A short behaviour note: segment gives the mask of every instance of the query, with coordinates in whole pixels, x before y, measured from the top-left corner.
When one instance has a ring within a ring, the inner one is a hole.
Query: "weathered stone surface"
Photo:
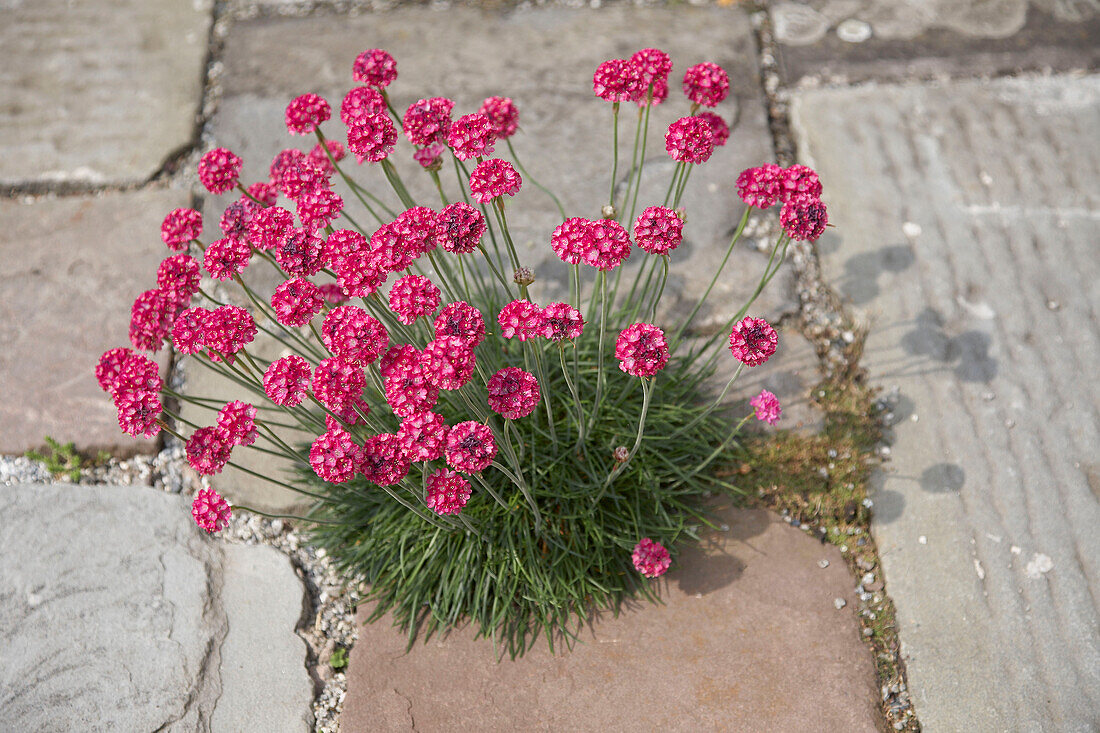
[[[1094,69],[1100,62],[1100,49],[1094,41],[1100,32],[1100,6],[1093,2],[1062,2],[1045,0],[864,0],[811,0],[771,4],[770,11],[779,47],[780,69],[790,83],[806,77],[855,81],[937,76],[995,75],[1021,70]]]
[[[498,660],[491,640],[475,640],[469,627],[415,646],[405,655],[406,637],[384,619],[363,628],[351,655],[342,725],[349,730],[413,730],[472,730],[497,731],[526,730],[798,730],[810,721],[821,730],[876,731],[880,726],[874,670],[870,654],[859,639],[852,582],[837,549],[821,544],[763,510],[723,510],[730,531],[715,533],[699,548],[684,553],[666,580],[659,583],[663,605],[639,604],[616,618],[604,617],[593,623],[573,650],[551,655],[542,642],[517,661]],[[837,596],[850,601],[842,611],[833,606]],[[827,569],[817,566],[822,558],[831,560]],[[360,608],[360,619],[371,609]]]
[[[311,704],[313,697],[312,683],[304,664],[306,653],[305,642],[293,632],[303,612],[303,588],[286,556],[269,546],[226,545],[222,603],[228,609],[229,633],[221,647],[220,673],[222,693],[211,719],[211,730],[237,731],[260,730],[275,733],[312,730]]]
[[[792,117],[805,162],[819,169],[835,229],[819,243],[827,275],[871,320],[864,361],[876,385],[895,395],[892,461],[878,479],[873,526],[898,620],[914,705],[925,730],[1090,730],[1100,726],[1100,546],[1099,383],[1090,377],[1100,357],[1100,270],[1095,243],[1100,204],[1100,78],[1093,76],[817,91],[796,95]]]
[[[73,3],[62,0],[15,1],[3,3],[4,22],[0,26],[0,47],[4,48],[5,61],[0,70],[0,185],[51,183],[114,184],[146,180],[158,171],[168,157],[192,141],[201,100],[212,4],[209,0],[101,0]]]
[[[7,730],[196,730],[206,727],[220,691],[217,673],[220,643],[226,631],[226,618],[219,599],[221,553],[192,522],[184,498],[137,487],[96,487],[65,485],[0,486],[0,508],[5,520],[0,533],[0,557],[4,557],[0,581],[0,728]]]
[[[131,304],[138,293],[156,286],[156,267],[169,252],[160,240],[159,227],[166,212],[189,203],[186,193],[169,190],[148,190],[90,197],[46,198],[26,202],[0,201],[0,309],[0,381],[11,398],[0,403],[0,453],[17,453],[43,444],[45,434],[62,441],[74,441],[79,449],[106,449],[116,453],[153,452],[156,442],[128,437],[118,428],[115,406],[95,381],[94,368],[101,354],[109,348],[129,345],[128,331]],[[157,355],[162,365],[167,365],[167,349]]]

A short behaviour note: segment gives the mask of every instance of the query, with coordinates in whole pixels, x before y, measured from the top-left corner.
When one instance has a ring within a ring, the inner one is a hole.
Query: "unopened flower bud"
[[[613,457],[616,463],[622,464],[629,458],[629,450],[624,446],[619,446],[613,450]]]
[[[524,267],[515,268],[513,279],[515,283],[521,286],[526,286],[532,284],[535,280],[535,274],[530,268]]]
[[[601,210],[601,215],[603,219],[608,219],[608,220],[617,218],[617,210],[613,205],[609,204],[603,206]]]

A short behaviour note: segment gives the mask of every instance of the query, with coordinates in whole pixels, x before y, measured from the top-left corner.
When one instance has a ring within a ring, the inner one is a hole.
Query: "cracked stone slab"
[[[0,47],[5,48],[5,61],[0,71],[0,185],[67,183],[113,185],[143,181],[155,174],[169,157],[190,143],[196,131],[196,116],[200,108],[213,3],[208,0],[97,0],[75,3],[64,0],[10,0],[3,4],[4,23],[0,24]]]
[[[835,228],[818,242],[826,277],[865,314],[870,326],[863,363],[891,406],[892,460],[878,476],[872,525],[896,610],[914,707],[926,730],[1092,730],[1100,726],[1100,473],[1100,382],[1089,378],[1100,358],[1100,262],[1095,253],[1100,209],[1100,76],[1084,76],[808,91],[794,95],[791,118],[804,161],[819,171]]]
[[[100,390],[93,371],[104,350],[129,344],[128,331],[131,305],[139,293],[156,286],[156,271],[161,260],[170,254],[160,239],[160,222],[171,209],[188,205],[189,195],[178,190],[149,190],[89,196],[0,201],[0,318],[0,384],[17,399],[0,402],[0,453],[14,454],[42,445],[45,434],[63,442],[74,441],[78,449],[106,450],[119,455],[156,451],[156,441],[129,437],[118,428],[116,411],[109,396]],[[170,355],[163,348],[155,357],[165,369]]]
[[[1095,40],[1100,34],[1100,5],[1092,0],[1065,3],[1060,0],[809,0],[772,3],[769,8],[778,46],[781,73],[790,84],[806,78],[855,82],[873,79],[894,80],[918,77],[998,75],[1024,70],[1054,70],[1095,69],[1100,63],[1100,49]]]
[[[723,509],[718,513],[730,531],[708,533],[701,546],[682,553],[670,573],[657,583],[663,604],[640,602],[613,619],[608,613],[584,630],[573,650],[551,654],[542,640],[517,661],[499,660],[492,640],[476,639],[469,626],[415,645],[405,653],[407,638],[385,618],[361,628],[349,662],[347,696],[341,722],[347,730],[598,730],[602,731],[799,730],[811,719],[820,730],[878,731],[881,727],[873,659],[860,639],[853,584],[839,551],[783,523],[776,515],[760,510]],[[837,597],[849,600],[840,611],[833,604]],[[360,621],[370,613],[370,607],[360,607]]]

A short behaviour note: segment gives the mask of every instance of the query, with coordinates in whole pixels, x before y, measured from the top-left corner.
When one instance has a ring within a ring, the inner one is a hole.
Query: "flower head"
[[[774,394],[767,390],[762,390],[757,396],[750,400],[750,404],[754,409],[755,417],[760,420],[774,426],[780,418],[782,410],[778,398]]]
[[[218,361],[222,356],[230,357],[242,349],[255,338],[257,327],[251,314],[246,310],[238,306],[226,305],[212,310],[206,315],[203,325],[203,340],[207,348],[212,352],[211,357]]]
[[[714,145],[714,134],[710,123],[699,117],[692,116],[682,118],[671,124],[666,135],[666,151],[674,160],[695,164],[705,163],[713,153]]]
[[[613,219],[602,219],[588,222],[587,227],[587,238],[581,261],[602,271],[612,270],[630,256],[631,244],[628,233],[623,226]]]
[[[475,113],[460,117],[452,123],[447,135],[447,143],[451,148],[458,159],[467,160],[492,154],[495,142],[495,136],[493,123],[487,115],[480,113]]]
[[[160,375],[160,367],[156,362],[141,354],[131,352],[125,358],[120,370],[107,390],[116,398],[125,393],[131,392],[138,393],[159,393],[163,384]]]
[[[636,101],[645,94],[648,86],[648,80],[643,79],[643,67],[632,59],[612,59],[603,62],[598,66],[593,76],[593,90],[596,96],[610,102]]]
[[[163,409],[158,393],[150,391],[120,391],[117,395],[115,401],[119,426],[126,433],[133,436],[155,437],[160,432],[160,426],[157,421]]]
[[[470,474],[480,472],[491,464],[497,453],[493,431],[489,426],[473,421],[465,421],[457,424],[451,428],[447,436],[445,456],[448,464],[455,469]]]
[[[697,113],[696,116],[708,122],[712,129],[715,147],[724,146],[728,141],[730,134],[729,126],[722,117],[712,112],[707,111]]]
[[[589,227],[591,223],[588,219],[577,217],[567,219],[555,228],[551,236],[551,247],[561,260],[569,264],[578,264],[583,261],[584,254],[589,249],[591,237]]]
[[[373,293],[380,287],[387,277],[387,270],[382,267],[377,258],[373,256],[368,252],[357,251],[346,255],[338,265],[338,284],[343,294],[352,297],[364,297]]]
[[[241,239],[245,237],[249,222],[259,208],[257,204],[243,195],[241,198],[227,206],[219,220],[219,226],[226,237]]]
[[[397,67],[396,62],[392,55],[382,49],[369,49],[359,54],[353,63],[352,74],[354,80],[372,87],[383,88],[387,86],[397,78]]]
[[[325,346],[334,354],[351,364],[363,366],[372,363],[386,350],[389,344],[389,336],[383,324],[360,307],[344,305],[333,309],[326,314],[322,324],[322,336]]]
[[[479,110],[480,113],[486,115],[490,120],[494,134],[499,139],[505,139],[514,135],[518,128],[518,111],[512,99],[504,97],[494,96],[484,100]]]
[[[201,307],[184,309],[177,315],[172,328],[172,338],[173,346],[178,353],[186,355],[198,353],[205,349],[204,335],[205,321],[211,311]]]
[[[508,419],[518,419],[529,415],[535,410],[541,399],[538,382],[534,375],[515,367],[505,367],[494,374],[488,381],[488,407]]]
[[[791,239],[802,241],[814,241],[822,235],[828,223],[827,209],[824,203],[817,199],[798,198],[789,201],[783,205],[780,215],[780,222],[786,232]]]
[[[135,349],[156,352],[169,336],[180,304],[171,294],[159,289],[144,291],[135,300],[132,306],[129,333],[130,340]]]
[[[367,250],[367,239],[361,234],[353,230],[341,229],[331,233],[325,241],[324,246],[324,258],[339,270],[346,256]]]
[[[422,168],[437,170],[442,167],[442,154],[447,147],[441,142],[435,142],[414,151],[413,158]]]
[[[358,163],[369,162],[378,162],[386,158],[394,148],[397,138],[396,128],[385,112],[372,114],[363,114],[355,118],[348,126],[347,138],[349,151],[354,154]]]
[[[454,106],[454,101],[446,98],[437,97],[428,99],[421,99],[409,106],[402,121],[403,130],[409,141],[415,145],[429,145],[435,143],[445,143],[451,126],[450,114]]]
[[[517,299],[505,305],[498,314],[498,322],[501,328],[501,336],[505,338],[516,338],[522,341],[534,338],[541,332],[544,322],[541,308],[535,304],[525,299]]]
[[[199,288],[200,270],[198,263],[187,254],[177,254],[169,257],[162,261],[157,272],[157,281],[159,289],[165,292],[180,306],[186,305]]]
[[[161,227],[162,239],[169,249],[176,251],[186,250],[190,241],[199,237],[202,231],[202,215],[197,211],[190,208],[177,208],[168,214],[163,221]]]
[[[252,253],[247,241],[226,237],[211,243],[206,249],[203,260],[204,268],[213,278],[223,281],[231,280],[248,266]]]
[[[704,62],[691,67],[686,71],[683,80],[683,92],[693,103],[708,107],[714,107],[726,98],[729,91],[729,80],[727,72],[716,64],[709,62]]]
[[[340,286],[335,283],[326,283],[318,286],[319,291],[322,295],[326,303],[330,305],[340,305],[346,302],[349,298],[343,292]]]
[[[318,95],[310,93],[298,97],[291,101],[286,109],[285,120],[288,131],[292,134],[299,135],[306,135],[311,133],[323,122],[328,120],[332,114],[328,102]]]
[[[278,263],[288,274],[303,277],[308,277],[317,274],[326,264],[324,253],[324,241],[306,229],[298,228],[292,228],[284,234],[275,247],[275,258]]]
[[[573,340],[580,337],[583,332],[585,323],[580,312],[571,305],[557,301],[545,307],[542,312],[542,324],[539,335],[554,341]]]
[[[276,288],[271,298],[271,303],[280,324],[299,327],[307,324],[321,311],[324,300],[317,286],[311,282],[302,278],[293,278],[282,283]]]
[[[428,380],[434,386],[443,390],[455,390],[461,388],[471,377],[476,365],[476,357],[473,349],[464,338],[453,336],[438,336],[427,344],[424,350],[424,365]]]
[[[441,301],[440,290],[428,278],[417,275],[410,275],[398,279],[391,288],[389,294],[389,304],[400,322],[406,325],[414,323],[416,319],[425,316],[429,316],[438,308]]]
[[[314,187],[302,191],[296,202],[297,215],[304,228],[309,231],[315,231],[329,226],[333,220],[339,217],[344,205],[343,199],[331,189],[326,187]]]
[[[408,417],[419,412],[431,410],[438,400],[439,388],[430,380],[423,356],[418,351],[415,363],[403,361],[391,368],[390,376],[384,377],[384,389],[386,400],[394,414],[403,417]]]
[[[480,311],[473,306],[463,301],[458,301],[444,307],[434,321],[434,328],[437,339],[441,336],[453,336],[461,338],[473,349],[485,339],[486,331],[484,319]]]
[[[499,159],[487,159],[478,164],[471,174],[469,183],[472,197],[479,203],[486,203],[505,195],[512,197],[518,192],[522,184],[522,179],[509,162]]]
[[[646,207],[634,223],[634,241],[642,249],[650,254],[661,255],[667,255],[678,247],[682,243],[684,221],[674,210],[661,206]]]
[[[239,400],[227,403],[219,412],[217,418],[217,426],[223,428],[234,445],[251,445],[255,442],[257,435],[257,430],[255,422],[257,407]]]
[[[783,170],[779,177],[780,200],[786,203],[802,198],[815,199],[820,198],[823,189],[818,176],[811,168],[798,164],[790,166]]]
[[[439,214],[437,220],[437,238],[440,246],[447,252],[458,254],[466,254],[474,251],[486,230],[485,218],[479,210],[464,202],[455,202],[445,207]]]
[[[406,457],[412,462],[431,461],[442,457],[446,448],[448,428],[443,417],[433,412],[425,411],[405,417],[397,433],[398,440]]]
[[[409,459],[405,455],[397,435],[386,433],[369,437],[363,444],[361,470],[366,479],[379,485],[391,485],[399,483],[408,473],[411,466]]]
[[[734,325],[733,329],[729,338],[729,347],[734,357],[747,366],[752,367],[765,363],[773,355],[777,348],[778,336],[775,330],[762,318],[746,317]]]
[[[650,578],[658,577],[667,571],[671,563],[670,555],[667,548],[645,536],[635,547],[632,554],[633,565],[644,576]]]
[[[249,222],[247,234],[247,241],[258,250],[272,250],[294,227],[294,215],[289,211],[279,206],[273,206],[257,211]]]
[[[226,148],[216,148],[206,153],[202,158],[198,166],[198,173],[200,181],[205,188],[212,193],[217,194],[225,193],[237,185],[242,163],[241,159]]]
[[[616,356],[619,360],[621,371],[631,375],[641,377],[652,377],[666,365],[670,355],[664,332],[657,326],[646,323],[635,323],[622,330],[617,340],[616,347]]]
[[[354,442],[352,436],[340,427],[329,428],[310,445],[309,462],[314,471],[322,480],[332,483],[340,483],[350,480],[359,472],[363,461],[362,448]]]
[[[438,244],[438,214],[428,207],[414,206],[401,213],[392,224],[392,230],[396,234],[395,249],[403,254],[395,259],[393,266],[394,271],[407,268],[411,262],[436,248]]]
[[[350,128],[360,117],[377,114],[385,114],[387,110],[385,100],[382,95],[377,89],[368,86],[354,87],[346,94],[341,104],[340,115],[342,122]]]
[[[308,154],[306,160],[311,165],[329,176],[333,175],[336,171],[333,161],[340,162],[346,155],[344,145],[337,140],[326,140],[324,144],[318,142]]]
[[[266,369],[263,380],[264,391],[274,404],[282,406],[294,406],[300,404],[305,397],[311,381],[311,370],[307,361],[300,356],[292,354],[274,361]]]
[[[362,368],[339,357],[332,357],[321,361],[314,372],[313,381],[313,393],[320,402],[333,411],[340,411],[360,398],[366,385],[366,378]]]
[[[633,53],[631,59],[640,69],[643,83],[647,85],[660,81],[666,81],[672,67],[672,61],[668,54],[658,49],[652,48],[646,48]]]
[[[779,198],[780,192],[780,180],[784,170],[776,164],[766,164],[761,166],[744,170],[738,177],[736,183],[739,196],[749,205],[760,209],[768,208],[775,204]]]
[[[260,182],[251,183],[246,189],[247,193],[252,198],[242,197],[242,199],[252,204],[255,210],[257,210],[275,205],[278,194],[278,188],[274,185],[268,182]]]
[[[427,490],[426,501],[427,506],[438,514],[458,514],[466,504],[471,494],[471,488],[469,482],[460,475],[447,469],[439,469],[428,476],[426,483]]]
[[[232,514],[231,508],[227,501],[213,489],[205,488],[199,490],[192,503],[192,515],[197,525],[209,534],[222,530],[227,526]]]
[[[129,360],[138,355],[133,350],[125,347],[111,348],[102,354],[95,368],[95,375],[101,389],[113,395],[116,391],[117,380]]]
[[[227,431],[223,428],[216,426],[196,428],[186,443],[185,449],[188,462],[195,471],[202,475],[209,475],[220,473],[230,459],[233,443]]]

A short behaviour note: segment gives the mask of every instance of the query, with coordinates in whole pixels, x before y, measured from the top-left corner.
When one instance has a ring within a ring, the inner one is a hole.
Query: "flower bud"
[[[535,274],[530,268],[524,267],[515,268],[513,279],[515,283],[521,286],[527,286],[531,284],[535,281]]]
[[[613,457],[616,463],[619,464],[623,463],[629,458],[629,450],[624,446],[618,446],[613,451]]]
[[[602,207],[601,212],[601,217],[604,219],[617,219],[617,211],[615,207],[611,204],[607,204]]]

